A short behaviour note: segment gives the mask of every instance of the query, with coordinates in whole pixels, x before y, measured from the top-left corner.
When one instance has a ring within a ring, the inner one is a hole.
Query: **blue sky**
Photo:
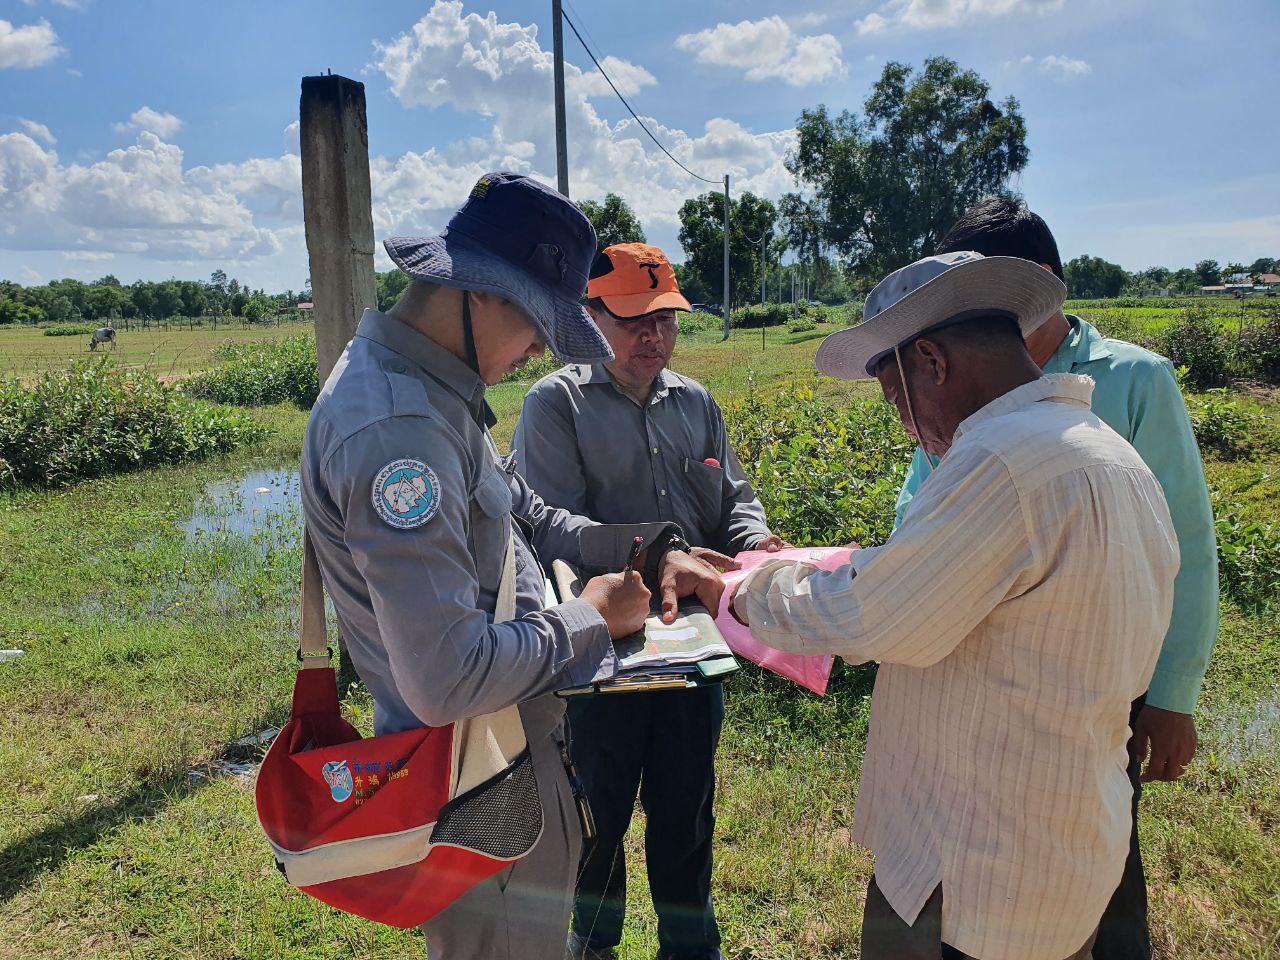
[[[0,0],[0,277],[33,284],[58,277],[206,277],[215,267],[267,289],[301,288],[307,274],[295,126],[300,77],[330,69],[366,83],[377,236],[437,231],[480,172],[500,166],[553,178],[549,0],[502,3],[305,0],[195,4],[148,0]],[[1055,230],[1065,259],[1087,252],[1137,268],[1280,256],[1280,126],[1273,113],[1280,72],[1280,15],[1273,0],[1212,4],[1182,0],[822,0],[617,3],[609,0],[567,2],[638,110],[688,165],[715,178],[730,170],[735,186],[774,198],[793,187],[782,164],[795,120],[804,107],[858,108],[887,59],[914,63],[941,53],[982,74],[997,97],[1017,96],[1027,122],[1032,160],[1016,185]],[[620,192],[638,212],[650,238],[678,257],[676,210],[700,188],[643,139],[568,33],[571,192],[576,199]]]

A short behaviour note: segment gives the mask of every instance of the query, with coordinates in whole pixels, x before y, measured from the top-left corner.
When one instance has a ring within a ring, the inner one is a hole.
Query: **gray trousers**
[[[428,941],[429,960],[563,960],[573,900],[575,875],[582,845],[580,821],[557,744],[548,736],[530,744],[544,815],[544,832],[529,856],[471,890],[423,927]]]
[[[861,946],[861,960],[976,960],[942,941],[942,886],[938,886],[926,902],[914,924],[909,924],[897,914],[882,894],[873,876],[869,885],[864,913]],[[1064,960],[1089,960],[1097,930],[1082,947]]]

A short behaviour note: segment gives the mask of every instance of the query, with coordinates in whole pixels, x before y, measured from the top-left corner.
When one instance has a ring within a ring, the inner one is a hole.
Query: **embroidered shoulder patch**
[[[440,506],[440,484],[435,474],[424,462],[414,459],[398,459],[387,464],[379,471],[372,484],[372,503],[379,517],[390,526],[397,529],[412,529],[423,525],[435,516]]]

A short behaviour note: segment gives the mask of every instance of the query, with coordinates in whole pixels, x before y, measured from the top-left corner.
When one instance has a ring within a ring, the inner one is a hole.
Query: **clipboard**
[[[624,673],[605,680],[568,688],[556,692],[557,696],[566,699],[594,696],[665,690],[687,690],[722,683],[742,668],[735,657],[730,656],[701,661],[694,665],[696,670],[688,672],[668,672]]]
[[[700,605],[690,604],[682,607],[680,617],[670,625],[652,618],[642,633],[615,641],[621,651],[632,650],[631,659],[642,661],[610,676],[594,678],[592,682],[558,691],[556,695],[567,699],[587,696],[668,690],[685,690],[722,682],[741,668],[707,610]],[[648,662],[651,656],[661,654],[660,646],[674,638],[690,634],[697,635],[689,650],[693,652],[717,648],[711,655],[669,663]],[[577,597],[581,591],[581,580],[576,570],[561,559],[552,564],[552,577],[549,581],[562,601]],[[653,637],[654,644],[646,644],[646,636]],[[651,646],[654,654],[646,653],[645,646]]]

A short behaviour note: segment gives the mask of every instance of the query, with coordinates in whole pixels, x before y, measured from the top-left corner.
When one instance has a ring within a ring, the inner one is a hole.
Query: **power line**
[[[586,42],[568,14],[562,11],[563,20],[568,24],[581,45],[620,101],[626,108],[639,126],[668,158],[688,174],[707,183],[722,184],[724,180],[707,178],[700,175],[691,170],[670,152],[649,129],[639,117],[626,99],[618,89]]]

